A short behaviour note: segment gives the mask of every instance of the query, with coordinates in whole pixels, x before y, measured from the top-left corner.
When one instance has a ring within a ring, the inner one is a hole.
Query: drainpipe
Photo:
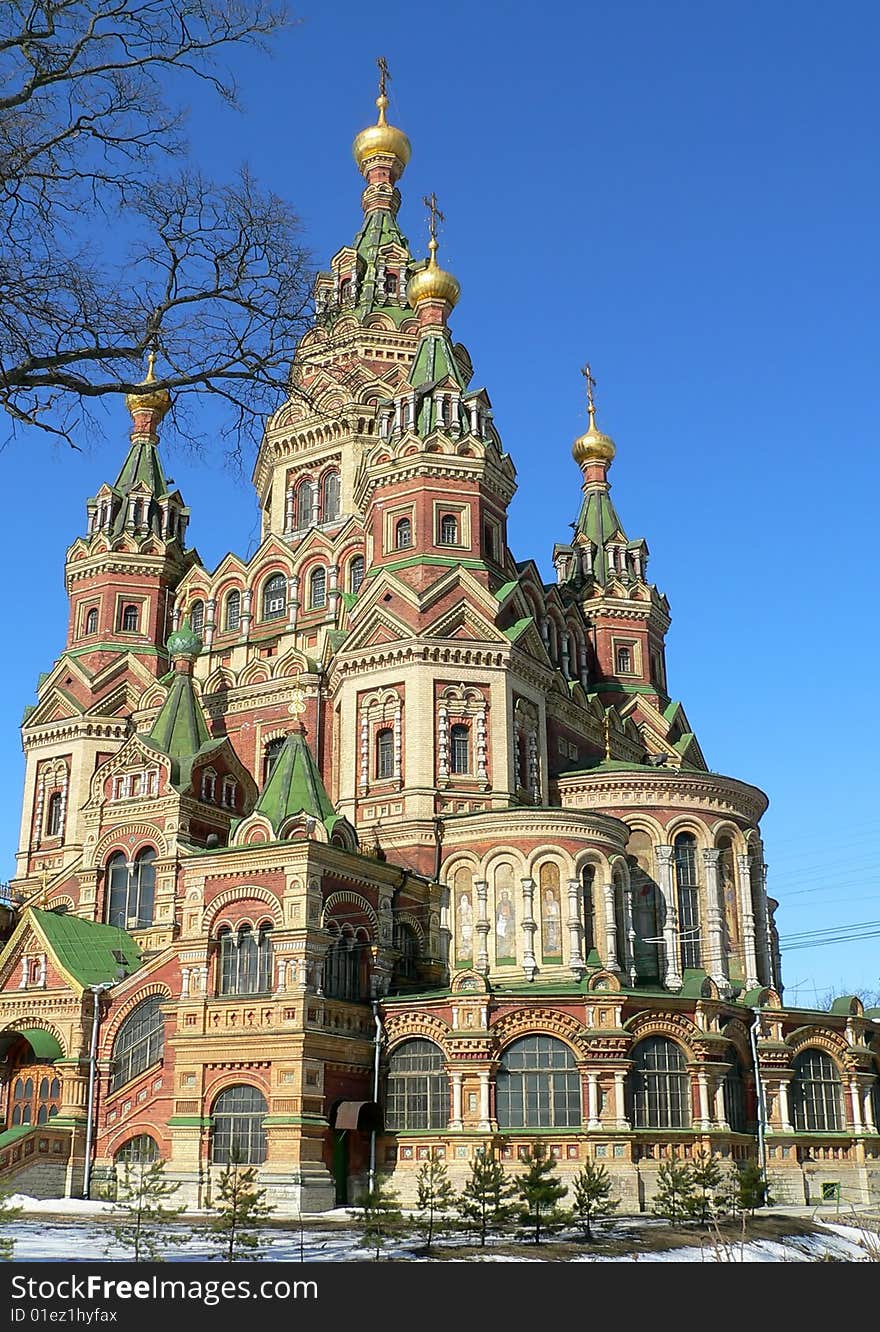
[[[89,1059],[89,1074],[86,1113],[87,1111],[83,1190],[82,1195],[85,1200],[90,1198],[94,1125],[94,1100],[96,1076],[96,1056],[98,1032],[100,1020],[100,994],[113,986],[116,982],[107,982],[87,986],[93,997],[93,1009]]]
[[[767,1182],[766,1151],[765,1138],[766,1113],[763,1083],[761,1076],[758,1058],[757,1041],[757,1034],[760,1028],[760,1009],[756,1007],[752,1010],[755,1018],[749,1028],[751,1049],[756,1083],[757,1115],[757,1133],[759,1161],[765,1186]]]
[[[379,1090],[379,1072],[381,1041],[383,1032],[382,1024],[379,1015],[379,1007],[378,1000],[374,999],[372,1005],[375,1026],[374,1043],[374,1058],[373,1097],[374,1105],[378,1108]],[[371,1131],[370,1149],[369,1190],[372,1194],[375,1186],[376,1160],[376,1143],[377,1133],[374,1116],[374,1126]]]

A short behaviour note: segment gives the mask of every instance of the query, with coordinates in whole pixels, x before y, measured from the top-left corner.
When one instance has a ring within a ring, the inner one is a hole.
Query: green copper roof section
[[[72,915],[30,908],[35,925],[42,934],[61,968],[84,987],[118,979],[121,967],[129,975],[141,966],[141,955],[133,939],[122,929],[81,919]]]
[[[177,789],[184,790],[189,786],[193,762],[200,754],[210,752],[224,744],[223,738],[211,739],[201,706],[196,696],[191,675],[177,671],[172,677],[167,697],[147,737],[140,737],[146,743],[172,759],[172,783]]]
[[[356,310],[360,317],[379,309],[390,316],[399,324],[412,316],[412,310],[405,298],[405,283],[400,281],[398,292],[390,295],[380,295],[379,270],[383,263],[385,247],[396,246],[405,251],[407,268],[413,263],[407,239],[401,232],[394,212],[389,208],[375,208],[368,212],[354,243],[359,260],[360,278]]]
[[[607,578],[607,563],[606,544],[614,538],[626,540],[626,535],[607,490],[590,489],[585,494],[576,525],[576,533],[585,536],[595,547],[593,562],[593,575],[597,583],[604,584]]]
[[[322,823],[329,833],[339,818],[330,801],[311,751],[301,731],[289,733],[275,763],[269,778],[258,799],[255,810],[268,818],[276,835],[287,818],[301,814],[311,816]]]
[[[408,377],[416,396],[416,410],[415,431],[424,438],[436,428],[442,428],[451,423],[440,420],[433,390],[437,385],[450,380],[458,387],[458,406],[459,422],[467,432],[469,426],[468,415],[461,401],[461,397],[467,389],[467,385],[453,354],[449,332],[430,331],[423,333],[416,350],[412,368]]]

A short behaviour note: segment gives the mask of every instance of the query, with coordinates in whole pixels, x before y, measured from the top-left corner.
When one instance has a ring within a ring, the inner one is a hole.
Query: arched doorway
[[[0,1032],[0,1055],[5,1056],[5,1109],[2,1122],[3,1130],[48,1124],[60,1111],[62,1086],[60,1077],[52,1064],[64,1054],[55,1036],[43,1029]]]

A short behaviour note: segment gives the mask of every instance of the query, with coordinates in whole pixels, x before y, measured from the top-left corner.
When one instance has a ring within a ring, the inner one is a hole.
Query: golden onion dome
[[[416,272],[409,281],[407,289],[407,297],[412,308],[416,309],[419,304],[426,301],[442,301],[454,308],[460,296],[460,284],[452,274],[440,268],[436,260],[437,241],[433,238],[429,241],[430,257],[427,267]]]
[[[377,123],[361,131],[356,137],[353,144],[353,154],[359,169],[363,170],[364,164],[370,159],[378,155],[387,155],[396,157],[405,167],[408,163],[411,155],[411,146],[406,134],[386,122],[386,109],[388,105],[388,98],[381,93],[376,102],[379,112]]]
[[[572,447],[572,454],[577,464],[582,467],[588,463],[595,462],[610,464],[614,457],[616,450],[613,440],[596,427],[594,411],[591,405],[589,413],[589,427],[587,431],[576,439]]]
[[[133,414],[137,411],[148,410],[152,411],[157,420],[161,420],[171,408],[172,402],[170,393],[167,389],[161,388],[145,393],[131,393],[126,395],[125,401],[129,412]],[[148,364],[147,375],[141,383],[147,385],[155,383],[154,367],[155,363],[155,351],[150,351],[148,358]]]

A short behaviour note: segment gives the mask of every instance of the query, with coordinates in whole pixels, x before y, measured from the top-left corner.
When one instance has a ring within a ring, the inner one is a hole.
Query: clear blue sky
[[[711,768],[756,783],[771,797],[763,828],[781,935],[880,920],[876,620],[868,591],[875,573],[878,392],[878,52],[880,8],[866,0],[833,7],[810,0],[707,4],[699,0],[534,5],[453,0],[436,7],[315,0],[270,59],[253,54],[237,63],[246,111],[238,116],[197,95],[189,122],[193,159],[214,176],[230,175],[242,160],[296,208],[319,264],[356,234],[361,183],[349,151],[353,135],[374,118],[375,56],[385,54],[393,75],[390,118],[410,135],[414,155],[403,181],[402,226],[419,251],[426,241],[422,195],[435,189],[446,216],[440,257],[463,284],[453,332],[467,344],[520,477],[509,526],[514,553],[534,556],[550,579],[550,550],[577,512],[580,479],[568,449],[585,424],[580,364],[593,363],[600,423],[617,441],[613,496],[630,537],[645,535],[652,552],[650,575],[671,600],[669,687],[685,705]],[[127,415],[121,401],[106,410],[104,438],[73,455],[32,436],[0,453],[9,644],[0,717],[0,764],[7,792],[0,818],[4,875],[13,872],[23,768],[17,728],[40,671],[50,669],[65,640],[64,550],[84,526],[84,499],[115,474],[126,447]],[[193,512],[189,535],[210,567],[228,550],[250,551],[258,529],[251,487],[208,452],[199,460],[175,450],[167,462]],[[784,952],[787,1000],[808,1006],[829,989],[880,988],[880,941],[864,928],[858,941]]]

